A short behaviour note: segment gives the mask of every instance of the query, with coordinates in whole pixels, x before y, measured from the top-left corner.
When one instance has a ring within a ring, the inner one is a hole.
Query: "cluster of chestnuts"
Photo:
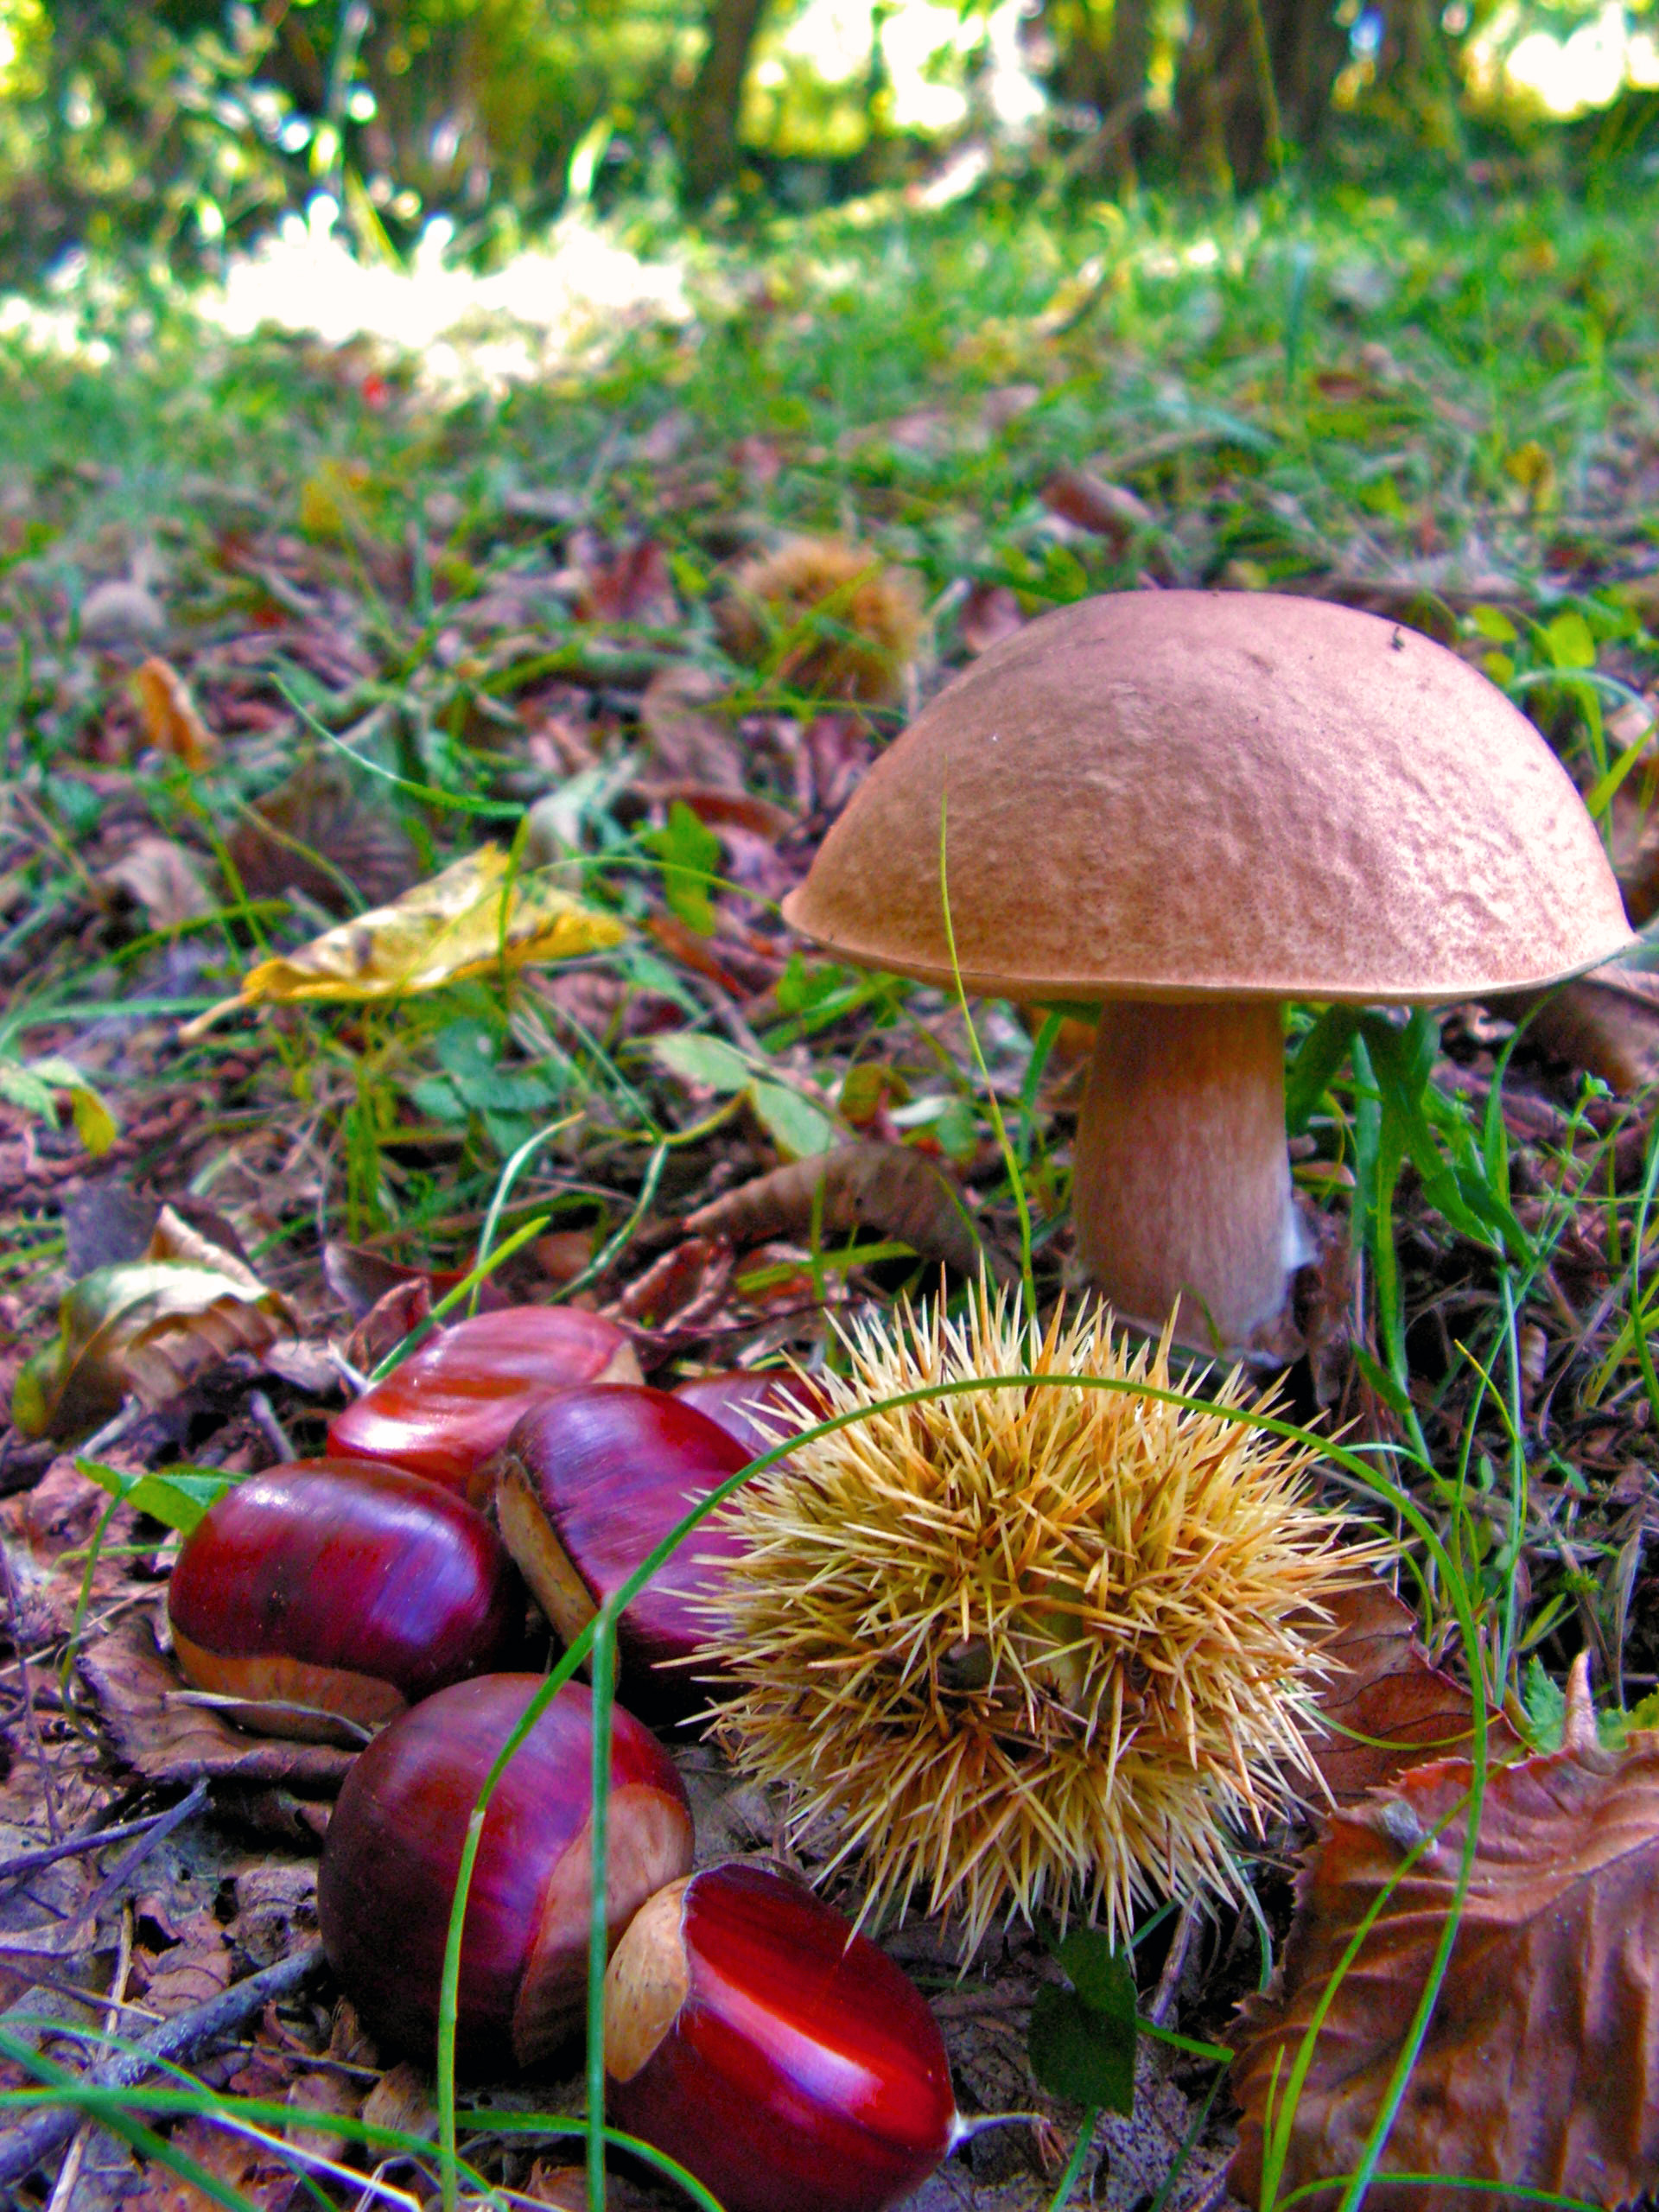
[[[486,1778],[541,1684],[516,1666],[525,1613],[515,1561],[556,1633],[568,1641],[696,1504],[772,1441],[764,1417],[791,1378],[712,1376],[670,1394],[644,1388],[626,1337],[598,1317],[558,1308],[505,1308],[437,1333],[331,1424],[327,1456],[251,1476],[218,1501],[183,1546],[168,1596],[180,1669],[244,1726],[293,1736],[362,1744],[330,1822],[319,1878],[319,1913],[329,1960],[372,2031],[392,2048],[429,2059],[435,2044],[446,1936],[471,1813]],[[759,1865],[717,1866],[693,1874],[692,1816],[676,1765],[650,1728],[620,1704],[613,1709],[607,1856],[608,2105],[616,2125],[673,2156],[735,2212],[876,2212],[917,2186],[960,2136],[944,2046],[925,2002],[887,1957],[795,1881]],[[585,2005],[591,1881],[591,1699],[572,1681],[548,1704],[505,1770],[484,1820],[463,1927],[457,2022],[458,2063],[470,2072],[542,2062],[579,2030]],[[683,1723],[709,1696],[688,1669],[706,1643],[734,1535],[701,1531],[626,1610],[618,1627],[621,1695],[652,1721]]]

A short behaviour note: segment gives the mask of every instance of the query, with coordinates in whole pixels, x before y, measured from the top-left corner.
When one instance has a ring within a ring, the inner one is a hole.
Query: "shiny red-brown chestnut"
[[[943,2038],[925,2001],[899,1968],[838,1914],[789,1877],[758,1865],[729,1864],[704,1870],[654,1896],[639,1911],[613,1958],[606,1981],[607,2115],[614,2125],[674,2157],[732,2212],[877,2212],[916,2189],[953,2146],[959,2131]]]
[[[722,1427],[754,1457],[772,1449],[798,1426],[800,1408],[808,1412],[815,1421],[823,1418],[830,1408],[817,1384],[787,1370],[717,1371],[681,1382],[671,1394]]]
[[[480,1501],[474,1478],[505,1441],[517,1421],[547,1391],[599,1381],[639,1383],[642,1378],[630,1341],[612,1322],[575,1308],[518,1306],[483,1313],[434,1333],[396,1369],[330,1422],[327,1439],[331,1454],[397,1463]]]
[[[730,1433],[674,1395],[649,1389],[595,1384],[560,1392],[531,1410],[515,1428],[497,1466],[496,1510],[503,1537],[558,1635],[568,1643],[696,1503],[747,1464],[750,1454]],[[707,1703],[690,1667],[714,1631],[705,1602],[719,1591],[725,1563],[740,1549],[732,1534],[704,1524],[628,1605],[617,1630],[624,1693],[639,1709],[654,1715],[684,1715]]]
[[[321,1460],[285,1465],[249,1478],[215,1503],[184,1543],[169,1585],[168,1610],[180,1669],[195,1687],[242,1700],[228,1716],[266,1733],[350,1743],[445,1685],[508,1662],[524,1603],[506,1554],[484,1516],[454,1494],[403,1470],[364,1462]]]
[[[317,1887],[321,1933],[328,1960],[373,2035],[428,2063],[435,2053],[444,1947],[469,1816],[489,1770],[542,1682],[533,1675],[499,1675],[461,1683],[410,1709],[365,1750],[349,1772],[327,1834]],[[582,1684],[564,1685],[508,1764],[486,1815],[464,1922],[458,2006],[458,2062],[470,2073],[545,2057],[581,2023],[586,2001],[590,1876],[591,1697]],[[607,1826],[607,1921],[613,1945],[646,1896],[690,1867],[693,1823],[683,1786],[669,1756],[638,1720],[614,1708]]]

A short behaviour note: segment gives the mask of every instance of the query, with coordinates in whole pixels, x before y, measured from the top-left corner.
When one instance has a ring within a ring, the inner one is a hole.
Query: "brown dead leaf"
[[[1644,1732],[1618,1753],[1581,1745],[1492,1772],[1487,1786],[1472,1872],[1437,2005],[1366,2202],[1380,2212],[1463,2212],[1475,2200],[1495,2212],[1522,2212],[1524,2188],[1620,2206],[1659,2188],[1659,2043],[1651,2033],[1651,1961],[1659,1945],[1659,1737]],[[1359,2159],[1447,1921],[1466,1831],[1469,1763],[1446,1759],[1416,1770],[1332,1819],[1325,1840],[1298,1879],[1298,1908],[1275,1993],[1244,2005],[1232,2080],[1243,2114],[1230,2185],[1250,2205],[1261,2200],[1268,2097],[1289,2117],[1280,2196],[1329,2180],[1308,2202],[1329,2206]],[[1317,2009],[1327,2002],[1307,2076],[1292,2107],[1284,2094],[1287,2075]],[[1330,1985],[1355,1937],[1358,1954],[1331,1996]],[[1455,2183],[1472,2179],[1504,2185],[1478,2198]],[[1390,2187],[1388,2172],[1436,2177]]]
[[[613,553],[592,531],[579,531],[572,547],[572,561],[580,573],[576,612],[584,620],[598,623],[621,623],[662,628],[672,626],[680,620],[680,612],[666,551],[659,541],[646,537]]]
[[[676,662],[654,673],[639,700],[639,724],[649,743],[651,765],[663,776],[673,781],[734,793],[743,791],[742,760],[731,722],[707,710],[724,695],[719,683],[692,662]]]
[[[1326,1681],[1319,1699],[1319,1710],[1333,1732],[1309,1746],[1315,1764],[1338,1803],[1345,1805],[1427,1758],[1442,1757],[1467,1748],[1473,1720],[1470,1694],[1449,1675],[1432,1664],[1417,1637],[1414,1616],[1384,1584],[1374,1579],[1342,1592],[1329,1602],[1338,1631],[1325,1651],[1345,1670]],[[1515,1749],[1517,1738],[1502,1715],[1489,1715],[1488,1740],[1493,1754]]]
[[[359,1321],[365,1319],[394,1288],[419,1286],[431,1301],[443,1298],[464,1279],[467,1269],[423,1271],[388,1259],[371,1250],[329,1238],[323,1249],[323,1273],[329,1287]],[[491,1278],[478,1285],[478,1304],[482,1310],[491,1310],[512,1302]],[[426,1317],[423,1310],[409,1325]]]
[[[285,2100],[296,2116],[283,2130],[287,2139],[317,2157],[337,2161],[348,2152],[353,2138],[327,2125],[328,2120],[355,2119],[363,2103],[362,2088],[347,2077],[325,2069],[302,2073],[289,2085]]]
[[[627,1286],[608,1313],[658,1332],[672,1326],[680,1334],[706,1326],[724,1300],[733,1272],[734,1255],[730,1244],[723,1240],[693,1236],[661,1255]]]
[[[959,627],[963,641],[971,653],[978,656],[1024,626],[1024,619],[1015,594],[1004,585],[976,583],[970,589],[962,608]]]
[[[219,749],[218,740],[203,721],[183,678],[168,660],[153,655],[141,664],[131,679],[140,709],[146,744],[162,753],[176,759],[193,770],[202,770],[215,760]]]
[[[1518,1020],[1530,1010],[1528,1036],[1545,1052],[1602,1078],[1618,1092],[1630,1093],[1659,1077],[1659,974],[1614,961],[1549,991],[1491,1001],[1495,1009]]]
[[[419,868],[412,844],[393,812],[365,798],[342,762],[314,756],[303,760],[283,782],[246,810],[230,834],[227,849],[243,889],[251,899],[277,898],[296,891],[327,912],[345,914],[360,901],[377,907],[397,899],[417,880]]]
[[[690,1216],[685,1225],[696,1236],[727,1239],[742,1248],[774,1237],[807,1235],[817,1217],[825,1236],[845,1235],[861,1227],[907,1244],[925,1262],[942,1262],[961,1274],[976,1276],[982,1254],[995,1277],[1005,1277],[1006,1262],[981,1244],[956,1189],[940,1168],[924,1154],[903,1144],[863,1141],[793,1162],[717,1198]]]
[[[584,2167],[550,2159],[537,2159],[521,2193],[531,2203],[554,2208],[556,2212],[586,2212],[588,2202]],[[655,2194],[644,2191],[625,2177],[607,2172],[605,2190],[607,2212],[653,2212],[659,2200]]]
[[[693,783],[666,783],[639,787],[655,802],[668,807],[681,802],[706,826],[719,831],[738,830],[770,842],[778,840],[796,826],[796,817],[785,809],[757,794]]]
[[[180,1932],[180,1941],[157,1955],[145,1978],[144,2001],[150,2010],[168,2018],[212,2001],[226,1989],[235,1977],[235,1962],[224,1930],[208,1911],[194,1914]]]
[[[211,1707],[191,1701],[172,1662],[161,1653],[149,1615],[134,1612],[83,1650],[79,1663],[121,1761],[152,1783],[184,1784],[203,1777],[280,1784],[312,1795],[335,1790],[350,1765],[352,1754],[335,1746],[255,1738],[233,1728]]]
[[[197,871],[193,856],[175,841],[156,836],[141,836],[121,858],[102,871],[97,880],[110,889],[124,893],[143,912],[149,929],[159,931],[174,929],[213,912],[214,902]]]
[[[803,734],[802,747],[810,777],[814,804],[819,811],[833,817],[844,806],[874,761],[874,746],[862,716],[846,713],[826,713],[815,715]]]
[[[289,2206],[313,2200],[280,2152],[262,2143],[194,2116],[174,2130],[170,2139],[176,2149],[199,2164],[214,2180],[239,2193],[240,2201],[256,2212],[289,2212]],[[187,2179],[151,2166],[142,2190],[123,2201],[130,2212],[215,2212],[223,2201]]]
[[[389,2069],[371,2090],[362,2107],[362,2117],[371,2126],[397,2129],[410,2134],[433,2135],[437,2132],[437,2114],[427,2075],[410,2062],[402,2061]]]
[[[59,1339],[25,1363],[13,1384],[12,1420],[25,1434],[70,1438],[85,1433],[116,1411],[130,1391],[153,1409],[178,1395],[194,1378],[236,1351],[258,1356],[295,1325],[287,1306],[239,1260],[202,1237],[168,1209],[164,1209],[143,1259],[96,1269],[71,1286],[60,1303]]]
[[[1137,536],[1154,527],[1155,518],[1144,502],[1128,489],[1073,466],[1061,468],[1045,485],[1042,496],[1046,505],[1064,520],[1107,540],[1114,550],[1125,551]]]

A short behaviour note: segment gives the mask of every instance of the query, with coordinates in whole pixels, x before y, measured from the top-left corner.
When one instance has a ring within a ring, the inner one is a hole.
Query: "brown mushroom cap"
[[[845,959],[948,985],[952,973],[939,898],[940,818],[948,801],[948,881],[960,971],[969,990],[1014,999],[1283,999],[1431,1003],[1541,985],[1603,962],[1632,941],[1618,888],[1579,793],[1534,726],[1474,668],[1411,629],[1333,604],[1283,595],[1170,591],[1099,596],[1048,614],[988,652],[935,699],[867,777],[783,910],[792,925]]]

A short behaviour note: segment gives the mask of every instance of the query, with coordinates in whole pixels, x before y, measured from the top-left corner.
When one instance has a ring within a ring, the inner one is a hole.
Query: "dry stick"
[[[1184,1971],[1199,1915],[1196,1900],[1190,1898],[1183,1907],[1169,1947],[1160,1980],[1145,2017],[1160,2028],[1166,2023]]]
[[[87,2148],[96,2132],[98,2124],[90,2118],[81,2121],[59,2171],[46,2212],[71,2212],[76,2186]],[[124,1992],[130,1970],[132,1955],[133,1915],[130,1905],[123,1910],[118,1954],[104,2024],[105,2037],[115,2034],[124,2006]]]
[[[139,1820],[104,1828],[90,1828],[53,1845],[16,1853],[0,1862],[0,1889],[10,1888],[23,1876],[68,1857],[100,1850],[109,1844],[145,1834],[162,1824],[170,1828],[181,1817],[188,1817],[177,1805]],[[182,1803],[193,1813],[206,1803],[207,1793],[206,1782],[198,1782]]]
[[[86,2087],[103,2089],[130,2088],[163,2063],[188,2060],[262,2010],[271,1999],[291,1993],[323,1965],[325,1954],[318,1943],[233,1985],[210,2001],[170,2020],[132,2050],[79,2077]],[[0,2190],[20,2183],[79,2129],[82,2113],[70,2102],[44,2112],[0,2143]],[[73,2090],[62,2087],[56,2094],[72,2097]]]
[[[55,1785],[35,1713],[15,1585],[5,1547],[0,1545],[0,1575],[3,1575],[11,1637],[19,1671],[26,1728],[41,1777],[43,1799],[49,1833],[54,1843],[61,1840],[63,1830],[59,1811]]]
[[[85,1910],[86,1916],[94,1919],[100,1910],[122,1890],[129,1878],[165,1838],[195,1815],[207,1803],[208,1786],[205,1779],[198,1779],[186,1796],[147,1825],[145,1833],[134,1842],[101,1881]]]

